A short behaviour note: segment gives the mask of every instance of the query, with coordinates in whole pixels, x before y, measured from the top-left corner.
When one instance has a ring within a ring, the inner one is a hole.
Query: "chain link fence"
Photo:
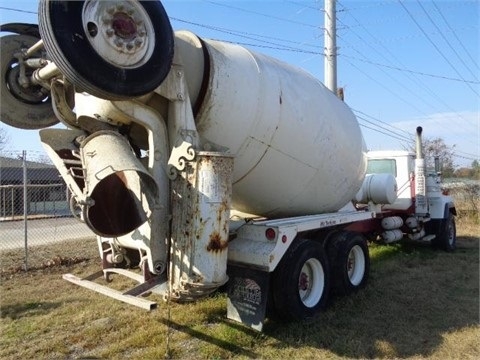
[[[73,259],[98,258],[98,252],[94,233],[85,224],[80,222],[71,215],[69,203],[70,197],[69,190],[56,169],[45,154],[37,152],[19,151],[1,151],[0,156],[0,269],[9,271],[13,268],[24,270],[68,262]],[[473,217],[478,224],[480,205],[480,181],[470,183],[461,182],[447,183],[445,187],[450,191],[455,200],[459,217]]]
[[[47,264],[55,258],[57,262],[66,252],[62,248],[72,251],[71,241],[80,240],[86,242],[95,250],[95,237],[91,230],[72,216],[69,205],[70,195],[67,187],[56,168],[51,164],[45,156],[38,156],[35,152],[29,157],[28,151],[12,152],[5,152],[0,153],[0,261],[3,267],[14,263],[18,267],[26,270]],[[58,245],[52,248],[52,244]]]

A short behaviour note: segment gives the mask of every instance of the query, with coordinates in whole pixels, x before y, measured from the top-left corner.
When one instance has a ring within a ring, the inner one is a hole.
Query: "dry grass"
[[[218,293],[194,304],[165,304],[156,296],[149,297],[160,302],[159,309],[149,313],[65,282],[60,276],[67,271],[82,277],[99,269],[95,243],[91,241],[77,242],[47,250],[37,249],[36,255],[45,258],[62,254],[64,259],[77,259],[78,263],[66,261],[54,266],[42,266],[28,272],[16,271],[8,262],[9,252],[2,255],[1,303],[0,329],[2,342],[0,358],[5,359],[121,359],[130,358],[153,359],[164,358],[166,354],[172,358],[283,358],[444,358],[473,359],[480,358],[479,295],[479,263],[478,224],[458,219],[458,250],[452,254],[432,250],[427,246],[400,244],[388,246],[371,246],[372,263],[370,282],[366,289],[352,296],[333,299],[328,309],[312,322],[287,324],[268,321],[262,334],[226,320],[226,294]]]

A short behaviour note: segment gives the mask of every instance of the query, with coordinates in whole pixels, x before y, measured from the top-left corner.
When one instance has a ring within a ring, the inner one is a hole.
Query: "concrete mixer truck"
[[[426,171],[421,142],[421,128],[417,129],[417,155],[406,152],[367,152],[360,128],[350,108],[319,81],[302,70],[234,44],[204,39],[188,31],[173,31],[163,5],[157,1],[39,1],[39,24],[4,24],[1,30],[11,33],[1,37],[1,121],[22,129],[39,129],[42,144],[71,191],[71,212],[96,234],[102,270],[84,279],[66,273],[66,280],[146,309],[153,309],[158,304],[142,296],[153,291],[172,301],[195,301],[227,284],[227,316],[260,331],[270,310],[288,321],[309,318],[325,307],[330,293],[349,294],[366,286],[370,264],[367,240],[389,243],[408,238],[451,251],[455,248],[456,236],[453,199],[441,192],[439,173]],[[123,293],[104,285],[114,274],[130,277],[139,284]],[[61,121],[65,128],[47,128]]]

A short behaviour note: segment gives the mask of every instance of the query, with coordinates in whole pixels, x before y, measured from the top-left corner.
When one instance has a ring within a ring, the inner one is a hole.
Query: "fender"
[[[35,37],[40,39],[40,35],[38,26],[37,24],[19,23],[10,23],[6,24],[0,25],[0,31],[5,32],[9,32],[18,34],[23,35],[27,35]]]
[[[455,206],[453,202],[452,201],[445,203],[444,215],[444,219],[446,219],[448,217],[449,213],[451,213],[456,216],[457,214]]]
[[[451,201],[445,203],[444,207],[443,216],[442,218],[433,218],[425,224],[425,229],[428,235],[429,234],[438,234],[442,228],[444,222],[448,217],[450,213],[456,216],[457,214],[455,206],[453,202]]]
[[[443,220],[448,218],[450,212],[454,215],[457,214],[453,199],[449,196],[442,195],[438,197],[433,197],[429,199],[429,210],[430,216],[432,220]]]

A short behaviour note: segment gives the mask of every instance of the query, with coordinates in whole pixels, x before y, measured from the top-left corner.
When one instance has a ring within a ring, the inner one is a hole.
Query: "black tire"
[[[330,280],[328,261],[321,245],[310,240],[299,240],[297,244],[292,245],[292,248],[286,253],[273,274],[272,285],[272,291],[274,306],[277,314],[281,320],[302,320],[312,317],[326,306],[329,294]]]
[[[44,90],[38,85],[32,85],[27,88],[23,88],[18,82],[19,72],[18,60],[13,55],[23,49],[28,49],[40,39],[27,35],[7,35],[0,38],[1,68],[0,101],[1,114],[0,120],[6,124],[21,129],[39,129],[51,126],[59,122],[54,113],[52,107],[49,92]],[[31,75],[31,71],[27,68],[26,75]],[[41,54],[33,54],[36,56],[41,57]]]
[[[67,79],[79,89],[98,97],[110,100],[118,100],[141,96],[152,91],[160,85],[169,72],[173,58],[173,49],[174,43],[173,32],[167,15],[160,1],[138,1],[130,2],[139,14],[147,13],[149,31],[144,32],[143,25],[138,25],[133,17],[123,12],[117,23],[122,25],[115,26],[117,15],[122,12],[117,7],[128,2],[103,2],[106,17],[111,15],[110,23],[89,21],[84,29],[83,20],[85,1],[67,1],[41,0],[39,4],[39,30],[49,55]],[[145,50],[144,56],[135,63],[119,64],[114,63],[116,56],[127,58],[127,49],[122,45],[121,50],[113,51],[114,47],[99,46],[98,50],[107,52],[102,55],[92,45],[94,39],[104,42],[112,41],[119,38],[124,43],[132,44],[136,41],[142,41],[149,50],[139,47],[138,53]],[[107,13],[107,5],[115,11],[111,14]],[[105,33],[109,29],[115,33],[109,37]],[[121,31],[130,31],[127,35]]]
[[[450,212],[446,219],[433,219],[430,221],[429,228],[432,229],[428,232],[435,234],[436,236],[432,241],[432,246],[439,249],[443,250],[447,252],[453,252],[456,248],[456,229],[455,218],[453,214]]]
[[[368,280],[370,266],[370,262],[368,246],[366,240],[361,234],[350,232],[339,232],[331,241],[328,248],[329,260],[331,264],[332,287],[335,293],[339,295],[347,295],[357,291],[365,286]]]

